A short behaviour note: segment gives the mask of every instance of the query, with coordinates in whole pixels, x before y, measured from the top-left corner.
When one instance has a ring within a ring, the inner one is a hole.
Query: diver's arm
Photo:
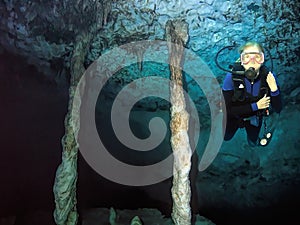
[[[270,89],[271,101],[272,108],[273,108],[275,112],[280,113],[281,109],[282,111],[282,106],[281,95],[277,82],[276,76],[271,72],[269,72],[267,76],[266,81]]]
[[[281,94],[279,90],[279,88],[276,92],[272,92],[271,90],[271,102],[272,110],[273,108],[275,112],[280,113],[282,109],[282,103]]]
[[[227,114],[237,117],[243,117],[243,116],[251,114],[254,111],[250,103],[248,103],[237,106],[232,105],[232,102],[233,90],[229,90],[227,91],[223,90],[223,94],[226,105]]]

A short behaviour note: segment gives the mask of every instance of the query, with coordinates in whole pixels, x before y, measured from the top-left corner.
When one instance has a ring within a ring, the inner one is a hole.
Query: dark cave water
[[[56,169],[61,160],[61,148],[60,141],[64,131],[63,123],[67,108],[68,92],[67,88],[56,87],[54,83],[45,79],[41,79],[41,75],[33,68],[27,65],[19,58],[6,54],[0,57],[0,69],[1,81],[0,85],[1,109],[0,123],[1,127],[1,145],[2,155],[0,159],[0,177],[1,181],[0,192],[0,217],[5,217],[11,215],[17,215],[16,225],[53,224],[52,213],[54,209],[54,199],[52,190]],[[171,197],[169,193],[171,179],[156,185],[145,187],[132,187],[115,184],[101,177],[89,167],[79,154],[78,167],[78,210],[94,207],[114,207],[119,209],[158,208],[165,216],[170,216],[171,208]],[[231,209],[220,206],[207,206],[199,209],[199,213],[219,225],[236,225],[271,224],[279,221],[286,225],[299,224],[299,222],[292,222],[298,218],[298,211],[300,207],[300,196],[295,196],[299,191],[291,190],[291,196],[285,196],[280,203],[268,208],[243,210]],[[41,210],[48,212],[38,221],[34,222],[27,216]],[[164,201],[155,200],[151,196],[155,195],[159,196],[164,195]],[[156,190],[165,190],[159,192]]]

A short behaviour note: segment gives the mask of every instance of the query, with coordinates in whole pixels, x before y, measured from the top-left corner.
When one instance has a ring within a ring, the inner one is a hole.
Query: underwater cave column
[[[62,161],[57,170],[53,189],[55,201],[54,219],[57,225],[76,225],[78,220],[78,215],[76,206],[77,202],[76,195],[77,169],[77,164],[78,144],[76,138],[79,128],[80,109],[81,103],[80,98],[76,99],[74,97],[76,89],[81,77],[84,73],[85,70],[84,65],[84,61],[92,38],[92,34],[87,32],[77,36],[71,61],[71,73],[69,93],[68,111],[64,121],[65,129],[65,133],[62,139]]]
[[[172,214],[172,219],[176,225],[186,225],[191,224],[191,208],[190,204],[191,198],[191,189],[189,177],[191,166],[191,161],[192,151],[190,145],[188,133],[189,115],[186,109],[186,105],[183,86],[182,66],[184,57],[184,46],[188,39],[188,25],[185,21],[178,20],[168,21],[166,25],[166,35],[168,44],[169,58],[169,63],[171,75],[170,95],[171,109],[171,119],[170,123],[171,135],[171,144],[174,156],[173,173],[173,185],[171,191],[173,201]]]

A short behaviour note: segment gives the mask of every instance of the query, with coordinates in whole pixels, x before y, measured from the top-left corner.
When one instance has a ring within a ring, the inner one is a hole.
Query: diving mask
[[[251,61],[254,62],[259,63],[257,64],[262,64],[264,61],[264,53],[260,52],[243,52],[240,57],[241,63],[245,65],[246,64],[250,63]]]

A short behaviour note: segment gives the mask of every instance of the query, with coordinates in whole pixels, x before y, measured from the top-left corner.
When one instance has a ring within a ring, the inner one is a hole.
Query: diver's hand
[[[270,71],[267,76],[266,81],[267,82],[269,87],[270,87],[271,92],[274,92],[278,90],[277,84],[274,76]]]
[[[256,103],[259,110],[260,109],[264,109],[269,107],[270,103],[270,97],[267,97],[265,93],[264,97],[263,97]]]

